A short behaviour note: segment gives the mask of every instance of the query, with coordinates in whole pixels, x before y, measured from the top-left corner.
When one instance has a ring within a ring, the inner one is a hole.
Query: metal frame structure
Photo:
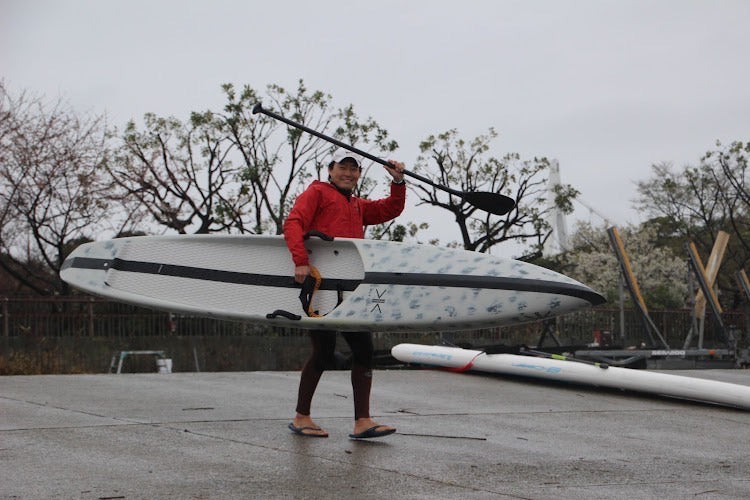
[[[617,228],[613,226],[606,230],[608,234],[619,264],[622,277],[634,303],[639,311],[647,333],[652,345],[657,345],[657,338],[660,346],[666,349],[670,348],[666,340],[661,333],[650,317],[636,278],[632,270],[629,258]]]
[[[719,334],[729,349],[734,349],[734,340],[731,335],[727,332],[721,315],[722,309],[713,287],[713,282],[707,274],[698,254],[696,246],[692,241],[685,245],[689,259],[689,263],[696,277],[705,302],[702,306],[705,308],[706,302],[710,307],[718,327]],[[699,348],[703,348],[703,332],[701,327],[699,334]],[[694,332],[692,329],[685,342],[685,348],[689,345]],[[698,311],[697,307],[702,304],[696,303],[696,314]],[[702,316],[705,318],[705,312]],[[696,322],[694,320],[694,329]]]
[[[683,349],[671,349],[650,317],[627,254],[616,227],[612,227],[607,230],[620,266],[621,277],[631,296],[641,316],[652,344],[659,340],[662,348],[650,349],[592,350],[576,350],[573,356],[606,363],[613,366],[628,366],[643,364],[651,368],[666,368],[681,364],[685,367],[698,367],[698,365],[715,366],[720,362],[729,365],[748,364],[746,356],[737,357],[735,336],[726,329],[721,316],[722,310],[713,287],[726,246],[728,235],[717,238],[709,262],[708,274],[701,261],[694,243],[690,242],[685,246],[688,254],[690,289],[694,290],[692,278],[696,277],[700,292],[696,297],[693,310],[693,326],[686,339]],[[710,307],[718,326],[720,335],[727,347],[720,349],[703,349],[703,324],[706,304]],[[750,281],[742,270],[737,277],[741,287],[750,298]],[[694,334],[700,335],[697,348],[689,349]],[[699,328],[698,322],[699,318],[701,323]]]

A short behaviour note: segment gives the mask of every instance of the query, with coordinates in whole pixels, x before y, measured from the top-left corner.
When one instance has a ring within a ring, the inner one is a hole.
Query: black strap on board
[[[301,316],[281,309],[278,309],[266,315],[266,319],[275,319],[280,316],[288,319],[297,321],[301,320]]]
[[[325,241],[333,241],[334,237],[320,231],[314,230],[312,230],[304,234],[304,240],[306,240],[312,237],[317,237]]]
[[[312,310],[312,301],[315,294],[321,288],[324,281],[318,269],[314,266],[310,266],[310,275],[308,275],[302,285],[299,297],[304,311],[311,317],[319,317],[323,316],[316,310]],[[336,307],[338,307],[343,301],[344,284],[340,281],[336,281],[337,300]]]
[[[315,294],[319,289],[322,282],[322,278],[318,270],[314,266],[310,266],[310,274],[307,276],[302,284],[299,297],[302,304],[303,309],[309,317],[320,317],[319,312],[312,310],[312,300]]]

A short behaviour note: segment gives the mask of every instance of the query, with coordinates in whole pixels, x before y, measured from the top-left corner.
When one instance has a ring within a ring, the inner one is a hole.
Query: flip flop
[[[323,430],[319,427],[306,426],[300,427],[295,427],[292,421],[288,425],[289,429],[296,434],[307,437],[319,437],[323,438],[328,437],[328,434],[318,434],[304,431],[319,431]]]
[[[354,439],[361,439],[374,438],[386,436],[396,432],[396,429],[392,429],[376,430],[382,427],[387,427],[384,425],[376,425],[369,428],[362,432],[354,434],[349,434],[349,438]]]

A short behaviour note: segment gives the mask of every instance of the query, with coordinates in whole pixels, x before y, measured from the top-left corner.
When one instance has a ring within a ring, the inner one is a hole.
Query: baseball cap
[[[363,157],[344,148],[338,148],[334,153],[332,159],[335,163],[340,163],[346,158],[350,158],[355,161],[358,167],[362,168]]]

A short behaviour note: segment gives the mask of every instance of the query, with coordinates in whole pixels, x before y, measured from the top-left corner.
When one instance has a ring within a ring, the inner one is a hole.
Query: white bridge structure
[[[561,179],[559,161],[553,158],[550,162],[550,172],[547,185],[547,221],[550,225],[552,229],[552,234],[545,244],[543,255],[548,256],[557,255],[570,249],[569,237],[566,216],[555,204],[556,188],[562,184]],[[574,201],[595,215],[607,224],[608,227],[614,225],[609,219],[579,197],[575,197]]]

